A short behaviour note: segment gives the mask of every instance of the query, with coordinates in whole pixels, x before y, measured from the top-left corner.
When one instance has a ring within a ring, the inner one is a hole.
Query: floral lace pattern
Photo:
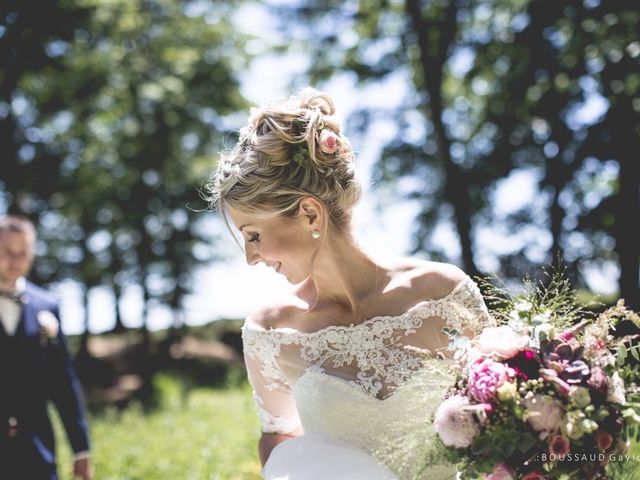
[[[299,362],[305,367],[300,370],[300,375],[310,368],[320,368],[324,371],[339,371],[346,366],[357,365],[357,373],[349,383],[373,396],[378,396],[384,386],[390,392],[404,383],[422,366],[423,360],[414,350],[403,347],[399,340],[408,338],[420,328],[427,317],[439,317],[444,319],[448,327],[458,332],[465,330],[477,333],[491,321],[477,286],[471,279],[466,279],[447,295],[439,299],[422,301],[400,316],[377,316],[353,326],[330,326],[315,332],[305,333],[288,328],[266,329],[246,324],[243,329],[244,348],[247,356],[259,361],[261,370],[267,382],[265,386],[267,390],[278,389],[288,391],[296,380],[285,376],[279,364],[280,349],[284,345],[299,345]]]
[[[243,328],[244,353],[248,376],[253,388],[264,432],[289,433],[301,425],[306,433],[327,434],[366,451],[393,470],[400,479],[428,478],[432,480],[451,477],[456,471],[437,450],[433,426],[429,419],[435,411],[453,377],[448,361],[425,353],[432,336],[442,336],[438,329],[474,335],[493,323],[476,284],[468,277],[443,298],[420,302],[402,314],[395,316],[378,316],[352,326],[330,326],[308,334],[290,328],[264,329],[247,322]]]

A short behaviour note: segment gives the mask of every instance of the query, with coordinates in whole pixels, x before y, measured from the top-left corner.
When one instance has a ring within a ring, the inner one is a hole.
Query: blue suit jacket
[[[56,337],[50,338],[41,334],[38,316],[40,312],[51,312],[59,321],[59,305],[54,296],[27,281],[26,290],[23,297],[21,320],[13,337],[8,336],[0,325],[0,472],[15,469],[20,471],[15,478],[44,479],[56,478],[55,467],[55,449],[53,432],[47,413],[47,405],[49,400],[56,406],[67,433],[73,452],[89,450],[88,432],[84,412],[82,391],[74,369],[60,327]],[[12,432],[8,426],[10,419],[17,419],[17,429]],[[6,478],[1,472],[0,477]]]

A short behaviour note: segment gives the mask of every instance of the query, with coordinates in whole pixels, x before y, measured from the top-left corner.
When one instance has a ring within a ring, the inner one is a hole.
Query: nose
[[[249,244],[248,245],[245,241],[245,251],[246,261],[248,265],[253,266],[257,265],[260,260],[260,256],[254,247]]]

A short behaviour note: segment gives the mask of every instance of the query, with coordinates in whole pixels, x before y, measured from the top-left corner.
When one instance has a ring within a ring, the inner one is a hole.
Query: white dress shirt
[[[0,320],[4,329],[9,336],[15,335],[20,319],[22,311],[22,305],[10,299],[0,296]],[[16,289],[12,293],[19,293],[24,292],[26,286],[26,282],[24,278],[19,278],[16,283]]]

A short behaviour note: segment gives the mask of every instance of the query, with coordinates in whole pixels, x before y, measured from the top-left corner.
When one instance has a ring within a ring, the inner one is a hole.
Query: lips
[[[277,262],[271,265],[278,274],[281,267],[281,262]]]

